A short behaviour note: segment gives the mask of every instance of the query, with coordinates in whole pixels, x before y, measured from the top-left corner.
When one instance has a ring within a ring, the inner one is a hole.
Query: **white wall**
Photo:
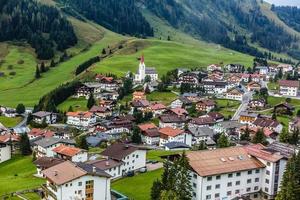
[[[1,163],[3,162],[11,159],[11,147],[8,145],[7,145],[3,147],[0,146],[0,163]]]

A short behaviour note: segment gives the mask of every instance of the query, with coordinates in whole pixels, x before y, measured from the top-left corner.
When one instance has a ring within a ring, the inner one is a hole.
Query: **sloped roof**
[[[167,127],[159,129],[159,132],[164,135],[173,137],[177,137],[176,136],[181,134],[184,133],[184,130],[179,129],[175,129],[171,127]]]
[[[128,155],[139,149],[139,148],[132,146],[128,144],[120,143],[115,143],[110,146],[106,147],[108,148],[102,152],[101,155],[106,156],[110,158],[117,159],[117,160],[121,160]]]
[[[79,148],[67,146],[65,145],[61,145],[57,147],[52,150],[52,151],[58,153],[56,154],[61,154],[66,156],[70,156],[71,157],[77,155],[79,153],[84,151],[84,150]]]

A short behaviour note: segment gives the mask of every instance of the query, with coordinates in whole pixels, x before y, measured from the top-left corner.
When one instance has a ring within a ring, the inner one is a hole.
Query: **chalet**
[[[196,118],[192,118],[188,124],[189,129],[190,128],[197,127],[209,127],[213,126],[216,122],[212,117],[208,116],[203,116]]]
[[[228,71],[230,73],[242,73],[244,71],[245,67],[243,65],[239,64],[229,64],[224,67],[226,71]]]
[[[170,114],[174,114],[180,117],[182,116],[186,116],[184,117],[188,116],[188,111],[187,110],[183,108],[177,107],[178,108],[173,108],[168,111]]]
[[[78,112],[67,112],[66,117],[67,115],[67,124],[76,126],[81,127],[88,127],[96,123],[96,117],[93,113],[88,111],[86,112],[76,111]]]
[[[131,121],[127,119],[114,119],[110,121],[109,121],[106,123],[104,125],[105,130],[104,133],[115,135],[123,133],[129,133],[131,131],[132,127],[132,121]]]
[[[236,87],[236,88],[229,89],[226,93],[225,96],[227,99],[242,101],[243,97],[243,93],[244,94],[242,90],[241,89]]]
[[[250,102],[248,104],[249,108],[252,109],[260,109],[265,107],[266,105],[266,103],[264,99],[252,99],[254,100],[250,100]]]
[[[191,134],[186,132],[183,130],[170,127],[167,127],[159,129],[160,137],[159,147],[160,146],[164,146],[164,144],[171,142],[179,142],[187,145],[190,146],[192,145],[192,136]]]
[[[256,74],[244,74],[246,73],[242,74],[242,81],[246,83],[250,82],[254,81],[252,82],[258,82],[258,84],[261,80],[261,78],[260,74],[254,73]]]
[[[8,144],[0,141],[0,163],[4,162],[11,159],[11,154],[12,154],[11,150],[11,146]]]
[[[90,85],[88,84],[83,84],[83,85],[78,88],[77,88],[75,96],[76,98],[85,97],[87,100],[92,93],[95,94],[94,92],[97,91],[99,91],[99,92],[96,93],[100,93],[100,92],[100,88],[96,89]]]
[[[142,141],[146,144],[151,145],[155,145],[159,144],[160,136],[159,131],[157,126],[152,123],[147,123],[149,124],[144,124],[138,125],[138,126],[141,131],[142,137]]]
[[[60,144],[62,145],[56,147],[53,149],[51,150],[54,152],[54,156],[60,159],[66,160],[70,160],[72,162],[86,162],[88,159],[88,155],[87,151],[82,149],[70,146],[67,146],[63,144]]]
[[[4,115],[3,116],[12,118],[16,117],[17,114],[16,109],[12,108],[11,108],[0,106],[0,115]]]
[[[292,115],[293,111],[294,111],[295,107],[290,104],[286,102],[282,103],[281,103],[275,106],[274,107],[274,112],[277,113],[281,114]]]
[[[177,71],[177,77],[178,77],[183,73],[189,72],[190,70],[191,69],[183,68],[178,68]]]
[[[239,86],[242,79],[241,80],[241,75],[239,74],[228,74],[230,75],[226,78],[228,85],[229,88],[235,87]]]
[[[191,101],[187,98],[183,97],[179,97],[179,98],[171,102],[171,103],[170,107],[173,108],[178,108],[176,107],[184,108],[188,108],[192,106],[192,101]]]
[[[46,179],[46,184],[42,185],[42,189],[45,197],[44,198],[48,200],[52,200],[53,199],[57,200],[74,199],[99,199],[103,199],[111,200],[110,181],[111,176],[105,172],[89,164],[83,163],[73,163],[69,161],[65,161],[65,162],[55,165],[47,169],[42,171]]]
[[[35,128],[33,128],[33,130],[32,128],[28,134],[29,140],[34,140],[38,138],[46,138],[53,137],[55,134],[56,133],[50,130]]]
[[[53,138],[45,138],[35,141],[34,142],[34,151],[36,152],[36,156],[39,158],[40,157],[54,157],[55,154],[54,153],[52,150],[57,147],[63,144],[69,146],[75,146],[75,141],[73,140],[56,138],[52,137]]]
[[[267,75],[269,71],[269,67],[267,66],[257,66],[255,67],[255,71],[256,71],[261,75]]]
[[[119,94],[120,93],[114,92],[103,92],[99,93],[94,95],[94,96],[96,99],[108,101],[114,101],[118,100]]]
[[[32,114],[33,120],[35,122],[39,124],[45,123],[49,124],[53,124],[56,123],[57,118],[57,114],[52,112],[38,111],[40,112],[36,112]]]
[[[217,112],[210,112],[206,115],[212,118],[217,122],[219,122],[224,121],[224,117],[221,113]]]
[[[42,178],[45,176],[42,173],[43,170],[47,169],[63,162],[64,162],[64,160],[56,158],[50,157],[41,157],[39,158],[38,158],[34,161],[32,162],[35,164],[37,169],[37,173],[34,175]]]
[[[272,131],[279,133],[281,133],[283,128],[282,124],[281,124],[276,120],[264,118],[257,118],[253,123],[253,124],[249,126],[253,126],[256,127],[260,129],[267,128]]]
[[[215,108],[216,107],[216,103],[212,100],[208,99],[203,99],[205,100],[200,100],[196,105],[196,110],[200,112],[209,112]]]
[[[168,114],[164,114],[164,115],[159,116],[159,127],[162,128],[168,127],[177,128],[184,128],[185,125],[187,121],[187,118],[184,116],[180,116]]]
[[[193,136],[192,143],[195,144],[200,144],[202,141],[205,142],[213,139],[214,133],[212,129],[208,127],[189,127],[188,130],[192,135]]]
[[[298,130],[300,131],[300,118],[298,117],[296,118],[292,121],[289,122],[288,130],[290,134],[291,133]]]
[[[3,135],[0,135],[0,143],[3,144],[11,145],[13,151],[19,148],[20,135],[7,133]]]
[[[156,117],[162,114],[164,114],[162,113],[166,110],[166,106],[164,104],[160,103],[152,103],[149,107],[150,111],[152,112],[154,117]]]
[[[218,73],[214,74],[209,74],[201,80],[203,81],[201,82],[218,82],[223,81],[224,77],[223,74],[219,74]]]
[[[188,72],[180,74],[180,76],[178,78],[178,82],[179,84],[186,83],[193,85],[195,85],[195,86],[199,84],[198,75],[198,74],[191,72]]]
[[[222,122],[216,123],[213,127],[214,132],[217,133],[223,133],[227,135],[227,136],[234,137],[236,139],[240,138],[239,137],[239,133],[240,127],[245,126],[237,121],[224,121]]]
[[[90,110],[90,112],[94,114],[96,117],[102,119],[100,118],[105,118],[111,116],[112,114],[112,112],[110,108],[102,106],[93,106]]]
[[[239,123],[246,124],[250,125],[251,124],[259,117],[259,114],[255,113],[243,112],[241,112],[239,118]]]
[[[139,111],[145,112],[150,110],[150,102],[147,100],[142,99],[138,100],[135,100],[131,102],[132,108],[132,113],[134,109],[141,110]]]
[[[289,64],[279,64],[278,66],[277,64],[277,69],[281,69],[284,75],[285,74],[289,72],[293,71],[293,66]]]
[[[247,84],[247,90],[250,91],[260,91],[261,87],[261,84],[260,84],[256,82],[253,81]]]
[[[101,107],[105,107],[111,110],[114,108],[115,104],[115,102],[111,100],[103,100],[99,101],[99,106]]]
[[[118,82],[112,77],[108,77],[104,76],[96,75],[96,81],[97,81],[101,84],[98,86],[102,89],[100,90],[107,91],[111,91],[109,92],[117,91],[119,87]]]
[[[240,128],[241,135],[243,132],[244,134],[246,130],[250,133],[250,137],[252,138],[256,135],[258,131],[263,131],[263,132],[267,139],[267,141],[272,142],[277,139],[278,135],[279,135],[278,133],[271,130],[267,128],[262,128],[262,129],[255,127],[250,127],[244,126]]]
[[[205,93],[210,94],[222,94],[227,91],[228,86],[227,82],[221,81],[202,81],[201,84],[204,89]]]
[[[139,91],[135,91],[134,93],[133,91],[133,96],[132,101],[141,100],[146,100],[146,97],[145,92]]]
[[[186,98],[194,103],[197,103],[200,99],[201,101],[201,95],[200,97],[199,93],[184,93],[183,92],[182,97]]]
[[[207,71],[210,72],[214,71],[215,70],[222,70],[222,67],[218,64],[212,64],[208,66],[207,67]]]
[[[280,80],[278,81],[279,85],[279,92],[281,95],[288,96],[298,96],[299,85],[299,81],[287,80]]]

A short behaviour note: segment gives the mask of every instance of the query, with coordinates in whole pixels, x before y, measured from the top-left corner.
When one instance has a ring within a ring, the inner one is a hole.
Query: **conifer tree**
[[[133,129],[133,133],[131,139],[133,143],[137,144],[141,144],[142,143],[141,134],[139,129],[136,125]]]
[[[262,129],[259,129],[255,135],[252,140],[253,143],[258,144],[258,143],[265,144],[267,143],[266,138]]]
[[[38,79],[41,77],[40,72],[40,68],[39,70],[38,64],[36,67],[35,78]]]
[[[29,139],[27,133],[23,134],[22,133],[19,144],[21,153],[23,155],[30,155],[32,151],[30,145]]]
[[[43,61],[40,66],[40,69],[42,73],[46,72],[46,70],[45,63]]]
[[[91,109],[95,104],[96,102],[92,93],[91,93],[88,100],[87,104],[87,108]]]
[[[228,139],[225,134],[221,134],[221,135],[217,141],[217,145],[219,148],[223,148],[231,146],[230,145],[230,143]]]

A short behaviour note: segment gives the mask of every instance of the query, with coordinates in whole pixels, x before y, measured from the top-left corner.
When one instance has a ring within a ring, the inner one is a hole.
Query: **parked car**
[[[134,172],[135,171],[131,171],[127,172],[126,176],[129,177],[133,177],[135,175]]]
[[[140,169],[139,172],[143,173],[147,172],[147,167],[144,167]]]

